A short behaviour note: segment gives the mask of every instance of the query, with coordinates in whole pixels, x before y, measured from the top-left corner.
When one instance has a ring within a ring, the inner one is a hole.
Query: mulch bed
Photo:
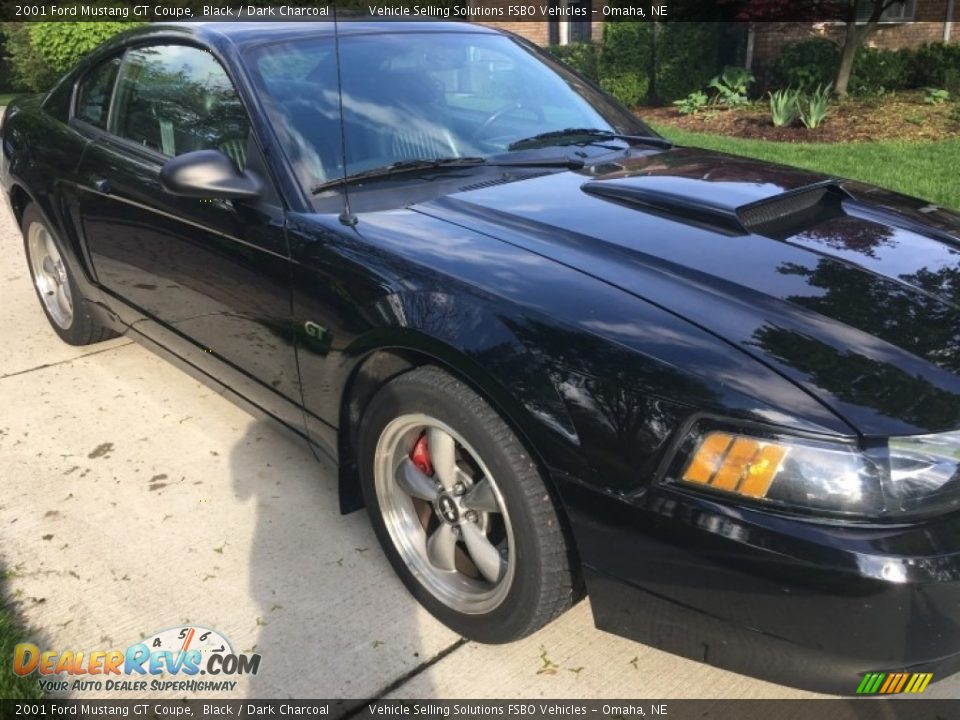
[[[644,119],[689,131],[781,142],[821,142],[826,143],[892,140],[916,141],[960,138],[960,110],[954,110],[960,103],[952,102],[935,105],[924,103],[922,92],[903,92],[872,99],[850,98],[832,103],[824,124],[815,130],[808,130],[797,121],[797,127],[777,128],[772,125],[767,102],[759,102],[734,110],[711,106],[696,115],[682,116],[675,107],[640,107],[636,112]]]

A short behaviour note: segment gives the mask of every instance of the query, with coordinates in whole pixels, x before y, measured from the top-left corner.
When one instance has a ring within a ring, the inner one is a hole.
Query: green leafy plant
[[[718,102],[729,107],[738,107],[749,103],[747,95],[749,87],[755,80],[754,74],[746,68],[727,66],[722,73],[711,80],[708,85],[717,91]]]
[[[788,88],[769,93],[769,103],[772,122],[775,127],[787,127],[793,124],[799,114],[800,91]]]
[[[673,105],[677,106],[679,112],[683,115],[694,115],[707,106],[709,100],[707,95],[701,91],[694,91],[684,98],[673,102]]]
[[[928,104],[937,105],[942,104],[950,100],[950,92],[944,89],[929,87],[923,88],[924,94],[924,102]]]
[[[832,83],[825,86],[819,86],[812,93],[804,95],[799,102],[799,112],[801,121],[807,129],[813,130],[820,126],[826,117],[832,90]]]
[[[30,24],[29,31],[31,42],[55,72],[62,73],[74,65],[78,60],[115,35],[144,23],[106,22],[39,22]]]

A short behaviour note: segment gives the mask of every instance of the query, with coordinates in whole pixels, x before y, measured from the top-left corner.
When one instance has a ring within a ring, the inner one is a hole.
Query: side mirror
[[[160,173],[160,184],[167,192],[178,196],[211,199],[255,199],[261,194],[261,183],[253,175],[239,171],[233,161],[219,150],[208,149],[186,153],[168,160],[162,167]]]

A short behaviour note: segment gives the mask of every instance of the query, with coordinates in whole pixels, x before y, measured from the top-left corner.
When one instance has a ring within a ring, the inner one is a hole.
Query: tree
[[[834,92],[841,97],[846,95],[854,61],[857,53],[867,39],[876,29],[883,13],[902,0],[844,0],[845,8],[845,31],[840,54],[840,59],[834,84]],[[870,15],[866,20],[858,24],[858,10],[861,6],[870,8]]]

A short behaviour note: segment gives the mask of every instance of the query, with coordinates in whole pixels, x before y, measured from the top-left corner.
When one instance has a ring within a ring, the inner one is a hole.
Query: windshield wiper
[[[671,142],[663,138],[656,136],[619,134],[612,131],[593,128],[567,128],[565,129],[545,132],[514,142],[509,146],[508,150],[517,150],[545,145],[553,142],[566,140],[575,141],[579,138],[586,138],[590,140],[603,139],[621,140],[631,144],[646,144],[668,149],[674,146]]]
[[[317,194],[329,188],[334,187],[369,178],[383,177],[423,170],[482,165],[487,161],[481,157],[446,157],[448,158],[416,159],[396,162],[386,166],[375,168],[336,178],[315,185],[311,190],[312,194]]]
[[[463,167],[489,166],[494,167],[557,167],[571,169],[581,169],[584,165],[582,160],[565,157],[535,158],[491,160],[481,157],[446,157],[448,158],[416,159],[398,162],[382,167],[363,171],[317,184],[311,190],[311,194],[317,194],[327,189],[367,179],[392,176],[417,171]]]

